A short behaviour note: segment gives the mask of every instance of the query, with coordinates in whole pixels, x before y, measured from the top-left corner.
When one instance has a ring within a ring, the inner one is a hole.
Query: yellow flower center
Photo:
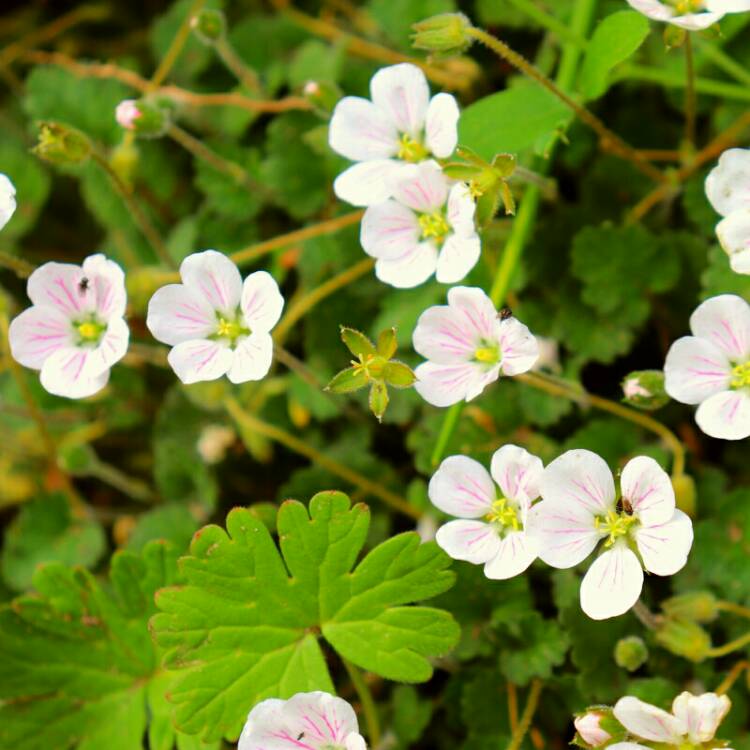
[[[399,140],[399,149],[397,154],[398,158],[411,163],[417,163],[426,159],[429,154],[428,149],[419,141],[404,133]]]
[[[222,316],[218,320],[216,335],[221,338],[229,339],[233,345],[240,336],[241,336],[250,334],[250,330],[242,325],[238,320],[234,320],[228,319]]]
[[[699,12],[704,9],[704,4],[703,0],[671,0],[678,14],[683,15]]]
[[[630,529],[638,520],[635,516],[613,510],[609,510],[605,516],[599,516],[595,518],[595,529],[602,534],[607,535],[608,539],[605,543],[605,547],[611,547],[615,542],[619,538],[627,535]]]
[[[80,343],[94,344],[98,342],[106,328],[106,325],[100,323],[94,319],[90,319],[75,324],[75,329],[80,339]]]
[[[750,361],[734,366],[731,373],[730,387],[734,389],[744,388],[750,386]]]
[[[500,355],[498,347],[494,346],[478,347],[473,354],[476,361],[487,364],[497,364],[500,359]]]
[[[516,531],[520,529],[521,525],[516,508],[509,503],[508,498],[502,497],[494,501],[489,512],[485,516],[485,520],[489,523],[494,524],[504,529],[508,528]]]
[[[449,232],[450,227],[445,216],[441,212],[437,211],[431,214],[420,214],[418,221],[422,235],[422,239],[428,239],[433,238],[441,242]]]

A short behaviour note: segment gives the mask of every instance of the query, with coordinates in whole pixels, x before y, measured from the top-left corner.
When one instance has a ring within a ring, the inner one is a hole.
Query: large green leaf
[[[608,75],[615,66],[624,61],[637,51],[649,33],[649,24],[647,18],[642,14],[634,11],[624,10],[615,13],[603,19],[594,32],[586,52],[579,80],[580,90],[585,99],[594,99],[604,94],[608,87]]]
[[[182,671],[170,691],[177,725],[189,733],[200,733],[207,739],[236,738],[249,709],[259,700],[273,696],[284,698],[302,690],[334,690],[320,642],[322,636],[341,656],[363,668],[395,681],[418,682],[429,679],[433,671],[428,657],[446,654],[458,639],[458,627],[449,612],[410,604],[436,596],[450,587],[455,577],[446,569],[450,559],[433,543],[421,544],[416,533],[399,534],[373,549],[359,564],[355,564],[369,531],[369,509],[361,503],[351,507],[348,497],[338,492],[323,492],[312,498],[309,510],[294,500],[282,504],[277,519],[281,555],[265,525],[245,509],[232,510],[226,520],[227,531],[212,525],[195,534],[190,555],[180,561],[186,585],[160,591],[156,603],[163,612],[152,619],[152,628],[159,643],[166,648],[165,666]]]

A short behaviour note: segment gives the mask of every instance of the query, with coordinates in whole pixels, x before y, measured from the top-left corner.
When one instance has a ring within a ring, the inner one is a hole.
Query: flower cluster
[[[705,29],[721,20],[725,14],[744,12],[750,10],[750,0],[668,0],[664,2],[657,0],[627,0],[629,5],[652,20],[663,21],[689,31],[695,31]]]
[[[722,247],[728,255],[732,270],[741,274],[750,274],[750,149],[733,148],[726,151],[720,156],[718,164],[709,174],[705,183],[706,196],[713,207],[723,218],[716,226],[716,233]]]
[[[652,458],[638,456],[627,463],[620,477],[620,492],[616,490],[614,478],[603,459],[589,450],[569,450],[544,468],[540,459],[517,446],[505,445],[493,455],[490,474],[475,461],[462,455],[445,459],[429,483],[429,498],[437,508],[459,519],[443,525],[437,532],[437,542],[452,558],[483,565],[487,578],[506,579],[525,571],[537,556],[553,568],[576,567],[598,547],[602,550],[583,579],[580,594],[581,607],[592,619],[603,619],[623,614],[639,600],[645,571],[661,576],[673,575],[685,565],[694,535],[689,517],[676,508],[671,479]]]

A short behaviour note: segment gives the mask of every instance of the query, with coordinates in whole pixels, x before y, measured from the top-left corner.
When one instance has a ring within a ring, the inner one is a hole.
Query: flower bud
[[[695,591],[675,596],[663,601],[661,606],[664,613],[670,617],[702,623],[710,623],[718,617],[717,599],[710,591]]]
[[[639,636],[627,636],[619,640],[615,646],[614,657],[616,664],[620,667],[632,672],[637,670],[645,663],[648,658],[648,650],[644,641]]]
[[[676,617],[666,617],[656,630],[655,637],[658,643],[672,653],[695,662],[703,661],[706,657],[711,648],[711,641],[707,632],[694,621]]]
[[[39,141],[33,152],[42,159],[56,165],[74,165],[79,164],[87,160],[91,153],[91,142],[85,134],[78,130],[64,124],[53,122],[40,122]]]
[[[689,517],[694,518],[696,513],[696,502],[697,494],[694,481],[691,476],[684,474],[671,477],[677,508],[687,514]]]
[[[575,718],[574,724],[580,738],[590,747],[599,747],[608,742],[611,738],[611,734],[601,727],[601,723],[604,716],[603,711],[591,710]]]
[[[154,138],[161,137],[168,130],[170,123],[170,115],[167,108],[160,103],[140,99],[138,100],[124,100],[118,104],[115,113],[115,118],[122,127],[133,132],[140,137]]]
[[[199,454],[204,461],[208,464],[215,464],[221,462],[225,457],[228,449],[235,441],[237,437],[235,432],[232,428],[225,425],[217,424],[212,424],[206,426],[201,432],[196,446]]]
[[[310,80],[305,83],[302,92],[303,96],[319,111],[325,113],[331,113],[336,105],[343,95],[340,88],[335,83]]]
[[[212,45],[223,38],[226,32],[226,20],[222,11],[214,9],[204,9],[191,19],[190,25],[197,38],[206,45]]]
[[[431,52],[445,54],[458,54],[464,51],[471,45],[473,38],[467,33],[471,26],[469,19],[463,13],[446,13],[430,17],[413,25],[413,46],[418,49],[423,49]]]
[[[622,383],[624,402],[641,410],[652,411],[660,408],[670,401],[664,387],[664,375],[662,371],[654,370],[645,370],[643,371],[635,371],[626,376]]]

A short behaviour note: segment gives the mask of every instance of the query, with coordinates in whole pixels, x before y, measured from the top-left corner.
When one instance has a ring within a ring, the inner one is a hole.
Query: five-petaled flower
[[[750,305],[743,299],[735,295],[722,295],[705,300],[690,316],[690,327],[693,335],[680,338],[672,344],[667,354],[664,368],[666,392],[675,400],[688,404],[699,404],[695,418],[702,431],[712,437],[730,440],[738,440],[750,436]]]
[[[698,747],[713,740],[719,725],[731,707],[731,702],[727,696],[708,693],[697,696],[684,691],[674,699],[671,713],[631,696],[622,697],[614,707],[613,712],[615,717],[635,740],[639,740],[682,748],[689,747]],[[648,750],[636,741],[625,741],[607,746],[611,750]]]
[[[621,494],[618,498],[612,473],[602,458],[591,451],[579,449],[568,451],[550,463],[545,469],[540,482],[542,501],[533,507],[529,516],[529,532],[538,538],[539,557],[554,568],[570,568],[582,562],[602,542],[604,551],[593,563],[583,579],[580,592],[581,607],[592,619],[604,619],[622,614],[632,607],[639,598],[643,582],[643,566],[648,572],[662,576],[672,575],[684,567],[693,539],[692,524],[688,516],[675,508],[675,496],[669,476],[652,458],[641,456],[632,459],[625,466],[620,477]]]
[[[14,186],[10,179],[4,174],[0,173],[0,230],[6,225],[16,210],[16,191]]]
[[[490,473],[478,462],[468,457],[457,455],[446,458],[431,479],[429,486],[429,496],[432,503],[442,511],[458,518],[443,525],[437,532],[436,541],[452,558],[484,565],[484,574],[491,579],[508,579],[525,571],[537,556],[536,540],[526,532],[527,516],[533,502],[539,495],[539,483],[543,469],[542,461],[516,445],[505,445],[493,454]],[[500,487],[500,493],[496,491],[495,482]]]
[[[459,111],[455,98],[442,92],[431,98],[427,81],[423,71],[413,64],[402,63],[380,69],[370,81],[371,100],[350,96],[342,98],[334,109],[329,128],[329,144],[333,150],[356,163],[339,175],[334,183],[334,191],[339,198],[354,205],[365,206],[377,204],[391,197],[393,188],[404,166],[434,157],[447,158],[456,147]]]
[[[156,339],[173,347],[168,356],[168,361],[181,381],[186,384],[217,379],[226,374],[232,383],[263,379],[272,363],[273,343],[270,332],[280,317],[284,302],[274,279],[265,271],[253,272],[243,282],[237,266],[223,254],[212,249],[187,256],[180,266],[180,273],[183,283],[167,285],[156,292],[148,304],[147,326]]]
[[[538,357],[538,343],[528,328],[512,316],[506,317],[499,315],[489,297],[479,288],[458,286],[448,290],[448,306],[432,306],[422,313],[413,334],[413,348],[428,360],[417,367],[415,373],[418,379],[414,387],[426,401],[436,406],[446,407],[462,400],[468,401],[479,395],[485,387],[499,378],[501,374],[511,376],[530,371]]]
[[[718,22],[725,14],[743,12],[750,10],[750,0],[668,0],[664,2],[657,0],[627,0],[629,5],[652,20],[663,21],[677,26],[689,31],[702,30]]]
[[[366,750],[366,743],[360,734],[356,716],[350,704],[344,700],[324,692],[297,693],[290,700],[268,699],[256,705],[249,714],[239,740],[238,750]]]
[[[124,318],[127,299],[123,272],[118,264],[98,254],[86,258],[81,266],[51,262],[36,269],[28,279],[27,292],[33,304],[12,321],[9,331],[9,341],[13,358],[25,366],[40,371],[41,384],[50,393],[71,398],[84,398],[101,390],[107,384],[111,366],[124,356],[128,346],[129,330]]]
[[[421,284],[434,274],[440,283],[454,283],[462,280],[478,261],[481,249],[481,242],[474,225],[475,204],[465,183],[450,184],[437,163],[430,160],[417,165],[408,165],[403,171],[393,190],[393,198],[366,209],[361,228],[361,244],[368,254],[377,259],[375,271],[379,280],[399,288],[409,288]]]

